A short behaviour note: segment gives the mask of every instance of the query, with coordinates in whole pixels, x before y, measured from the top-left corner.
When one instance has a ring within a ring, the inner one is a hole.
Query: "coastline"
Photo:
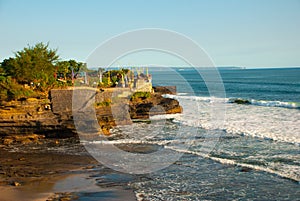
[[[194,154],[189,152],[179,161],[175,163],[167,169],[157,172],[152,175],[144,175],[141,177],[133,175],[128,175],[116,172],[99,165],[92,165],[89,163],[81,169],[74,169],[52,175],[51,180],[55,185],[52,185],[50,194],[42,194],[49,191],[44,191],[40,194],[36,194],[36,200],[39,196],[50,197],[46,199],[50,201],[59,200],[92,200],[96,197],[101,197],[101,200],[123,200],[129,196],[128,200],[149,200],[157,198],[170,198],[191,196],[193,198],[200,197],[204,199],[212,199],[223,200],[225,196],[232,199],[241,199],[245,196],[251,199],[259,198],[264,199],[285,199],[292,195],[293,199],[299,193],[298,188],[299,183],[285,179],[278,175],[250,167],[241,166],[233,161],[229,163],[211,160],[215,158],[200,159],[196,152]],[[55,139],[45,139],[40,140],[47,145],[37,143],[8,146],[4,150],[10,149],[13,152],[26,152],[34,150],[43,152],[43,150],[56,156],[58,153],[63,156],[75,155],[74,158],[79,155],[85,153],[79,143],[74,143],[65,139],[59,139],[57,144]],[[237,135],[223,136],[224,143],[219,144],[227,145],[236,142],[241,145],[244,139],[246,144],[252,144],[251,139],[257,141],[259,140]],[[9,194],[17,192],[25,195],[23,188],[28,187],[30,194],[34,191],[31,185],[21,183],[21,186],[12,186],[10,182],[1,190]],[[184,180],[191,188],[187,190],[181,185]],[[224,158],[224,153],[215,153],[214,157]],[[173,191],[172,185],[179,185],[176,191]],[[127,151],[130,151],[131,146],[126,145]],[[48,150],[38,148],[42,146],[50,149]],[[57,191],[52,187],[56,185],[59,190]],[[77,183],[85,185],[84,187],[76,185]],[[197,185],[197,191],[191,187]],[[190,166],[188,161],[191,161],[194,165]],[[30,147],[35,147],[39,149],[28,149]],[[49,187],[48,179],[45,185]],[[160,194],[162,188],[165,194]],[[176,171],[176,177],[174,177],[174,171]],[[132,181],[133,185],[127,185]],[[91,189],[88,193],[85,189]],[[206,189],[207,194],[203,193]],[[39,162],[34,164],[38,166]],[[245,148],[243,147],[241,154]],[[213,189],[210,185],[214,185]],[[256,142],[260,144],[263,142]]]
[[[87,153],[81,145],[74,147],[73,144],[61,142],[58,146],[63,150],[70,146],[74,148],[68,153],[50,151],[46,151],[42,149],[38,150],[39,145],[32,144],[31,146],[36,146],[38,151],[33,152],[26,147],[16,151],[11,148],[4,145],[0,146],[0,175],[0,189],[1,201],[12,200],[37,201],[41,200],[45,201],[66,200],[72,200],[80,197],[84,197],[83,193],[95,193],[104,200],[108,196],[112,196],[116,198],[115,200],[135,200],[133,190],[123,186],[118,186],[114,187],[97,184],[97,174],[103,175],[112,173],[113,171],[104,167]],[[45,145],[44,149],[51,148]]]
[[[89,155],[79,141],[73,121],[72,110],[64,106],[70,107],[69,103],[72,99],[70,91],[62,90],[56,90],[60,97],[54,101],[51,97],[48,99],[31,99],[7,102],[2,102],[0,110],[0,189],[1,201],[15,200],[34,201],[47,200],[47,201],[66,200],[73,200],[79,198],[84,199],[85,194],[87,194],[87,198],[95,196],[101,198],[101,200],[135,200],[137,199],[133,190],[125,182],[117,184],[119,180],[126,179],[128,176],[116,172],[103,166],[97,161]],[[159,87],[151,96],[151,98],[139,98],[130,102],[128,106],[130,109],[129,113],[132,119],[148,119],[150,115],[161,114],[163,111],[150,111],[153,106],[159,105],[164,109],[164,113],[180,113],[182,109],[177,100],[162,97],[162,93],[174,93],[163,87]],[[114,127],[116,123],[111,111],[111,105],[101,106],[96,108],[98,121],[103,133],[109,136],[109,130]],[[117,181],[112,184],[104,179],[108,175],[117,175]],[[141,150],[147,150],[150,148],[140,147]],[[127,152],[134,148],[127,147]],[[48,105],[52,106],[51,111]]]
[[[7,138],[9,136],[31,135],[36,134],[46,138],[67,138],[77,136],[76,128],[75,127],[73,117],[74,112],[72,106],[73,92],[78,90],[70,89],[55,89],[50,91],[48,99],[39,99],[31,98],[23,100],[5,102],[1,102],[0,109],[0,138],[2,138],[2,143],[13,143],[16,139]],[[182,108],[177,100],[162,97],[162,92],[175,93],[170,91],[165,87],[160,87],[152,93],[150,98],[139,98],[129,101],[128,97],[120,98],[116,104],[98,105],[89,105],[89,107],[95,108],[97,119],[103,134],[109,135],[109,130],[119,123],[126,124],[126,123],[130,124],[132,119],[148,119],[150,114],[154,115],[163,113],[167,114],[182,113]],[[85,95],[89,93],[96,97],[95,104],[111,101],[113,92],[110,91],[106,93],[99,91],[95,93],[95,89],[91,88],[92,93],[88,92],[90,88],[86,88],[81,91],[79,90],[79,96],[82,91]],[[122,114],[122,122],[116,122],[112,109],[116,110],[115,112]],[[151,109],[156,106],[159,106],[163,110],[156,111]],[[82,104],[91,104],[88,99],[85,98]],[[8,142],[4,142],[6,137],[7,141]],[[126,112],[126,107],[129,110]],[[115,91],[119,90],[117,87]]]

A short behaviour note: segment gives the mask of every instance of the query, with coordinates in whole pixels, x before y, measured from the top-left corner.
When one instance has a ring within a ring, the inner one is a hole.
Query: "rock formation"
[[[0,142],[7,144],[16,143],[22,143],[35,142],[44,137],[49,138],[66,138],[76,136],[76,129],[74,125],[72,109],[72,96],[73,90],[52,90],[49,99],[29,99],[20,101],[2,102],[0,108]],[[99,106],[95,106],[95,111],[98,122],[101,129],[104,134],[109,134],[109,130],[116,125],[122,124],[131,123],[131,119],[142,119],[149,118],[149,115],[180,113],[182,109],[177,100],[162,97],[161,93],[168,92],[160,87],[158,92],[151,94],[151,98],[122,101],[116,104],[104,104]],[[97,92],[98,96],[104,101],[109,98],[109,94],[103,94]],[[21,135],[25,137],[17,137]],[[119,115],[113,115],[117,113]]]

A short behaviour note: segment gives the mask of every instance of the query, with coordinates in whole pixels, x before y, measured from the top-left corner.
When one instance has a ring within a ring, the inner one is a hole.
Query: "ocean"
[[[206,69],[184,68],[151,68],[152,81],[154,86],[177,86],[177,95],[168,94],[163,96],[178,100],[183,108],[183,113],[179,114],[151,116],[149,121],[136,121],[131,125],[119,125],[111,130],[112,135],[107,140],[82,142],[94,157],[100,156],[101,163],[117,171],[111,174],[105,175],[105,182],[99,185],[109,184],[127,186],[134,190],[138,200],[299,200],[300,194],[300,68],[248,69],[230,68],[232,69],[221,68],[216,71],[210,71]],[[96,145],[102,144],[101,152]],[[112,146],[120,148],[115,150]]]
[[[177,99],[183,107],[183,114],[152,116],[150,121],[140,121],[130,125],[120,125],[113,129],[109,144],[131,146],[150,145],[154,147],[151,154],[157,154],[158,159],[157,163],[161,163],[162,168],[151,172],[132,176],[124,183],[135,190],[137,200],[299,200],[300,194],[300,68],[248,69],[218,69],[218,76],[222,79],[225,95],[211,90],[222,90],[222,87],[209,89],[209,83],[215,79],[208,79],[201,75],[202,71],[192,68],[155,68],[151,70],[153,86],[177,86],[177,95],[165,95],[165,97]],[[179,157],[165,166],[167,158],[159,155],[161,149],[166,150],[175,155],[179,153]],[[126,178],[131,174],[121,172],[111,178],[111,182],[119,183],[112,178]],[[145,165],[145,169],[152,165],[150,161]],[[214,117],[222,116],[218,121],[214,121]],[[141,163],[136,163],[136,170],[141,165]],[[115,153],[111,153],[111,158],[116,157]],[[221,96],[210,96],[213,94],[221,94]],[[139,153],[147,157],[148,153]]]

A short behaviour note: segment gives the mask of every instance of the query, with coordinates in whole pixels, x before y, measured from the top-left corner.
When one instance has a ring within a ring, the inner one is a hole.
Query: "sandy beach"
[[[30,201],[35,201],[74,200],[136,200],[133,190],[127,187],[115,185],[111,187],[104,179],[103,175],[108,175],[113,173],[111,170],[104,167],[86,153],[79,155],[67,153],[54,153],[50,151],[45,151],[47,147],[45,145],[45,150],[32,152],[22,150],[16,151],[11,147],[0,146],[0,201],[13,201],[17,200]],[[61,146],[67,146],[65,144]]]

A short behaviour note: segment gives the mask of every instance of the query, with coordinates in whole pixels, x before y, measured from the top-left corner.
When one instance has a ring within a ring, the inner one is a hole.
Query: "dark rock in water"
[[[160,145],[146,144],[127,144],[123,143],[125,144],[120,144],[116,145],[118,148],[122,150],[127,152],[134,153],[147,154],[155,152],[163,148],[164,147]]]
[[[250,104],[252,103],[248,100],[240,99],[235,99],[231,101],[232,103],[241,104]]]
[[[67,201],[76,200],[80,197],[74,192],[63,192],[61,193],[55,193],[54,195],[47,199],[47,201]]]
[[[240,170],[240,172],[248,172],[252,171],[252,169],[247,167],[242,167]]]
[[[106,174],[101,176],[96,179],[97,183],[98,186],[107,188],[112,187],[122,186],[135,179],[136,176],[128,174],[118,173],[112,173],[110,174]]]

